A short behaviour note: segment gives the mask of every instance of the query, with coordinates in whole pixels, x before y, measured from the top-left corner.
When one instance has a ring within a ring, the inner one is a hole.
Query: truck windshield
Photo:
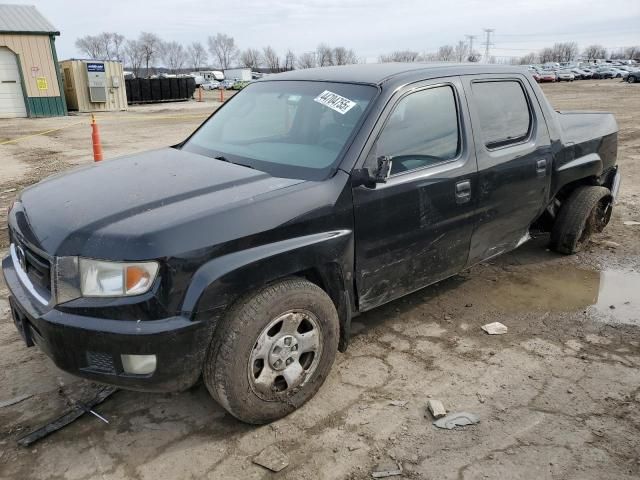
[[[361,121],[364,113],[378,89],[371,86],[339,83],[304,81],[264,81],[249,85],[198,129],[183,146],[185,150],[209,156],[219,161],[226,161],[257,169],[277,177],[317,180],[325,179],[337,165],[340,154]]]

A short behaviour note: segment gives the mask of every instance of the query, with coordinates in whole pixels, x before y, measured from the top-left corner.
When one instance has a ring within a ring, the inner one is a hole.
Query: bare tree
[[[276,51],[270,46],[263,47],[263,54],[264,62],[267,68],[269,68],[272,72],[276,72],[280,71],[280,60],[278,55]]]
[[[578,47],[576,42],[563,42],[559,43],[555,43],[552,48],[553,56],[552,61],[557,62],[568,62],[573,60],[577,57],[578,51]]]
[[[455,50],[453,46],[449,45],[445,45],[440,47],[439,47],[437,56],[439,61],[452,61],[455,57]]]
[[[469,46],[466,42],[462,41],[459,41],[457,45],[455,47],[454,54],[457,61],[461,63],[468,57],[469,53]]]
[[[525,55],[519,58],[518,58],[516,63],[522,65],[528,65],[533,64],[537,62],[537,54],[533,52],[530,53]]]
[[[417,51],[405,50],[391,52],[390,54],[386,54],[380,55],[378,59],[380,63],[397,62],[416,62],[422,59]]]
[[[262,56],[259,50],[252,48],[248,48],[240,53],[240,63],[245,67],[253,69],[251,70],[258,68],[262,62]]]
[[[635,59],[640,56],[640,46],[635,45],[637,46],[632,46],[625,48],[625,58],[628,59]]]
[[[125,58],[124,45],[125,39],[124,35],[113,32],[111,35],[111,56],[114,60],[119,61],[124,63]]]
[[[352,49],[348,49],[344,47],[335,47],[333,50],[333,61],[335,65],[345,65],[358,63],[357,57],[355,53]]]
[[[76,40],[75,43],[76,48],[84,55],[85,55],[91,59],[103,59],[104,50],[103,49],[101,40],[99,36],[95,36],[87,35]]]
[[[77,49],[85,55],[93,59],[109,61],[111,60],[122,61],[124,56],[123,46],[124,36],[114,32],[103,32],[94,36],[89,35],[77,39],[75,43]]]
[[[594,44],[589,46],[584,50],[583,55],[588,60],[602,59],[607,57],[607,52],[606,48],[598,44]]]
[[[295,68],[296,60],[296,56],[294,52],[290,49],[288,49],[285,55],[284,62],[284,70],[287,71],[292,70]]]
[[[333,50],[334,49],[323,43],[317,46],[316,53],[316,61],[317,65],[321,67],[334,65]]]
[[[183,68],[186,57],[186,53],[184,47],[179,43],[175,41],[163,43],[161,50],[162,52],[162,58],[167,68],[173,73],[178,73],[179,70]]]
[[[541,63],[545,63],[555,61],[554,58],[554,52],[552,48],[548,47],[547,47],[540,50],[539,55],[539,60]]]
[[[138,40],[127,40],[124,49],[127,58],[130,66],[135,76],[139,77],[140,73],[140,69],[143,63],[144,59],[144,52]]]
[[[139,46],[142,50],[143,54],[144,62],[146,69],[146,75],[149,76],[149,67],[154,65],[153,64],[157,58],[161,51],[162,45],[162,41],[155,33],[143,32],[140,35],[138,40]]]
[[[200,41],[193,42],[187,47],[186,54],[190,64],[194,71],[198,71],[206,62],[208,56],[205,48]]]
[[[237,59],[239,52],[235,42],[234,38],[225,34],[219,33],[214,37],[208,37],[208,41],[209,49],[215,60],[217,60],[217,65],[223,69],[226,69],[230,67],[232,62]]]
[[[298,56],[297,63],[297,67],[301,69],[313,68],[316,67],[316,61],[314,52],[305,52]]]

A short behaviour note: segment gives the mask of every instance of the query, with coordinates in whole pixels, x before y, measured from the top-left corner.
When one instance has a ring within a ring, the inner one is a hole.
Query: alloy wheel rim
[[[293,310],[282,314],[270,322],[262,331],[258,337],[251,352],[248,364],[248,374],[250,387],[256,395],[265,400],[271,400],[292,394],[299,390],[313,374],[319,362],[322,352],[322,333],[319,320],[310,312],[305,310]]]

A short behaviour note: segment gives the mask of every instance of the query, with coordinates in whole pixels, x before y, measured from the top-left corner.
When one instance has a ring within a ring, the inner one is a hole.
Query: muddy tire
[[[206,360],[203,375],[206,387],[217,402],[239,420],[253,424],[264,424],[288,415],[313,397],[325,380],[330,371],[336,355],[339,337],[339,323],[337,311],[330,297],[318,286],[303,279],[291,278],[267,286],[241,299],[232,306],[216,329]]]
[[[610,201],[611,193],[608,188],[596,186],[585,186],[577,188],[563,204],[552,229],[550,246],[555,251],[565,254],[572,254],[581,250],[587,245],[592,234],[603,230],[609,221],[612,207]]]

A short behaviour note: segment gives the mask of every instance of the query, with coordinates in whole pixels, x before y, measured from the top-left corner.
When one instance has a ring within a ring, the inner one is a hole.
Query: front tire
[[[267,286],[239,300],[226,314],[217,328],[206,359],[203,375],[205,384],[211,394],[227,411],[240,420],[252,424],[264,424],[288,415],[314,396],[329,374],[336,355],[339,337],[339,324],[337,311],[330,297],[318,286],[304,279],[290,278]]]
[[[601,232],[608,223],[612,213],[611,194],[609,188],[597,186],[582,186],[573,191],[571,195],[563,204],[552,229],[550,246],[555,251],[565,254],[573,254],[580,251],[587,245],[592,234],[597,232]]]

